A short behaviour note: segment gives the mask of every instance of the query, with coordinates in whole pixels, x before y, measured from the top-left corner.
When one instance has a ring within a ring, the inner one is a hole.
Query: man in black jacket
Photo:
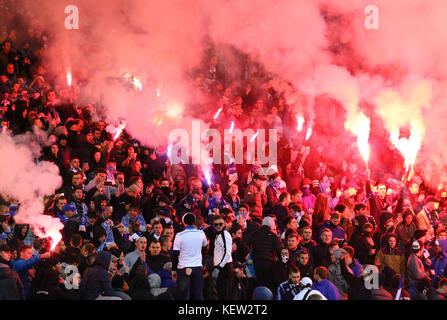
[[[20,279],[16,271],[12,270],[10,266],[11,254],[11,248],[7,245],[2,245],[0,248],[0,300],[25,300],[24,288]]]
[[[272,292],[276,292],[274,285],[272,274],[272,267],[274,263],[281,255],[282,244],[276,233],[276,225],[274,219],[271,217],[265,217],[263,220],[263,224],[259,230],[252,235],[248,241],[248,245],[252,245],[252,255],[256,277],[258,286],[267,286]]]
[[[327,268],[331,263],[329,251],[329,244],[331,243],[332,239],[332,231],[328,228],[326,228],[322,230],[321,234],[321,238],[319,244],[311,249],[313,265],[313,267],[323,266]]]

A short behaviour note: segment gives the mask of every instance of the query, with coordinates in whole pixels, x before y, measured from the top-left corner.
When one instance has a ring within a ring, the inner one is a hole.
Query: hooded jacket
[[[11,269],[9,265],[3,262],[0,262],[0,300],[25,300],[24,289],[22,283],[18,275],[15,271]]]
[[[111,253],[106,251],[102,251],[97,254],[95,262],[95,266],[90,270],[86,278],[82,280],[81,285],[81,297],[85,300],[92,300],[96,299],[100,295],[109,296],[113,296],[120,297],[112,288],[110,276],[108,272],[109,267],[111,259]]]
[[[402,252],[398,247],[398,243],[397,241],[394,248],[390,248],[388,244],[388,238],[393,237],[398,241],[397,238],[398,237],[392,234],[389,234],[384,239],[386,246],[378,251],[375,258],[375,265],[382,271],[385,266],[387,266],[392,269],[397,273],[400,274],[405,272],[406,264],[405,256]]]

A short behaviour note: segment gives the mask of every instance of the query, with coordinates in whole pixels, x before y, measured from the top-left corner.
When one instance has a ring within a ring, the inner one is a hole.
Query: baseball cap
[[[300,284],[302,284],[304,286],[312,286],[313,282],[312,281],[309,277],[304,277],[300,280]]]
[[[412,244],[412,249],[415,250],[420,250],[420,245],[418,241],[416,239]]]
[[[73,203],[69,203],[69,204],[64,205],[62,211],[64,212],[72,210],[70,211],[76,211],[76,207]]]

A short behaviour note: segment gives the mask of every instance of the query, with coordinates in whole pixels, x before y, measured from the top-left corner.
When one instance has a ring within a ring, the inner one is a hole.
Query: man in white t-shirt
[[[196,218],[194,214],[189,212],[184,215],[182,221],[185,226],[185,230],[177,234],[174,240],[173,251],[173,257],[172,276],[173,280],[180,282],[185,278],[189,276],[189,284],[185,290],[178,298],[181,300],[203,300],[203,289],[204,285],[202,257],[202,250],[207,248],[208,244],[208,241],[204,232],[195,228]]]

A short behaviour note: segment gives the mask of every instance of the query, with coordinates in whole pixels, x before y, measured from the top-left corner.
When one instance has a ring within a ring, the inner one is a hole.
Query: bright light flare
[[[184,109],[183,105],[177,102],[172,102],[167,105],[166,117],[167,116],[173,118],[175,118],[180,119]]]
[[[138,78],[134,77],[133,76],[132,83],[136,89],[139,89],[137,90],[142,91],[142,84],[140,80]]]
[[[121,122],[117,129],[117,130],[114,136],[113,141],[116,141],[120,136],[126,125],[125,121]]]
[[[208,186],[211,186],[212,182],[211,179],[211,175],[208,169],[202,169],[204,176],[207,182]]]
[[[218,120],[217,119],[219,115],[223,109],[223,107],[219,108],[219,109],[216,113],[214,117],[214,120]]]
[[[410,165],[414,165],[418,152],[421,147],[422,142],[422,138],[420,130],[416,127],[412,126],[411,130],[411,134],[409,138],[399,138],[399,129],[396,127],[391,131],[390,140],[396,147],[400,152],[404,158],[406,170],[409,171]]]
[[[229,133],[232,133],[235,125],[233,120],[231,123],[231,124],[230,128]]]
[[[72,81],[72,77],[71,73],[68,72],[66,76],[67,80],[67,84],[71,89]]]
[[[298,125],[297,126],[297,130],[300,131],[302,130],[305,120],[302,116],[298,116],[298,114],[296,117]]]
[[[51,246],[50,251],[52,251],[56,248],[57,244],[61,241],[62,237],[61,233],[58,231],[56,231],[52,233],[48,236],[51,238]]]
[[[310,127],[307,129],[305,141],[308,141],[310,138],[312,134],[312,129],[313,131],[312,127]]]
[[[167,155],[169,159],[171,159],[171,155],[173,146],[172,144],[169,144],[167,148]]]
[[[259,132],[258,132],[254,135],[253,135],[250,141],[251,143],[255,141],[256,137],[257,137]]]
[[[350,130],[357,138],[357,145],[360,153],[363,159],[366,163],[368,165],[369,158],[370,154],[370,150],[368,140],[369,142],[370,128],[370,120],[367,116],[360,112],[353,117],[351,121],[345,123],[345,128]]]

